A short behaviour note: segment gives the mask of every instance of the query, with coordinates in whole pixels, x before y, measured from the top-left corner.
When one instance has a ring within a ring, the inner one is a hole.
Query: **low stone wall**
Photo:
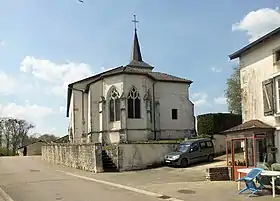
[[[137,170],[151,167],[160,166],[164,161],[164,156],[168,153],[175,150],[178,144],[174,144],[146,143],[148,144],[142,143],[138,144],[131,143],[133,144],[112,144],[104,147],[104,149],[108,155],[112,160],[119,171]],[[215,149],[215,154],[225,153],[225,135],[215,135],[213,140]]]
[[[136,170],[145,169],[150,167],[154,167],[162,165],[164,161],[164,156],[168,153],[175,150],[178,144],[119,144],[117,145],[110,145],[104,148],[107,154],[109,155],[119,171],[123,171]]]
[[[213,168],[207,168],[206,171],[206,180],[215,181],[226,181],[231,180],[230,174],[231,174],[230,168],[226,167],[215,167]]]
[[[220,154],[224,154],[226,151],[226,137],[225,135],[215,134],[214,136],[213,134],[213,139],[215,154],[220,155]]]
[[[149,167],[153,167],[162,165],[164,161],[164,156],[168,153],[172,151],[174,151],[177,146],[177,144],[120,144],[119,149],[119,169],[120,171],[129,170],[135,170],[144,169]]]
[[[102,149],[101,144],[48,144],[50,145],[46,145],[42,146],[42,159],[50,163],[67,166],[67,167],[71,167],[88,171],[96,172],[95,173],[104,171],[103,170],[102,161]]]

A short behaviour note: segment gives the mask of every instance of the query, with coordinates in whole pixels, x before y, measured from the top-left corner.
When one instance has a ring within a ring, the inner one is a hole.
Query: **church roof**
[[[135,28],[134,39],[132,51],[131,58],[132,62],[133,61],[143,62],[141,52],[139,43],[137,34],[137,30]]]
[[[84,89],[86,93],[87,93],[91,84],[105,77],[108,77],[113,75],[122,74],[144,75],[156,81],[167,82],[171,82],[182,83],[191,84],[192,82],[193,81],[183,78],[182,78],[164,73],[158,72],[150,72],[144,71],[140,68],[137,68],[129,66],[120,66],[102,73],[94,75],[89,77],[70,84],[68,85],[67,106],[67,118],[69,115],[69,109],[72,91],[72,87],[76,84],[83,83],[87,83],[85,89]]]

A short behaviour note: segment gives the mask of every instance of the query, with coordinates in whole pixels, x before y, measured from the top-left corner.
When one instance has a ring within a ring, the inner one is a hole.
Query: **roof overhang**
[[[95,80],[95,81],[99,80],[102,75],[102,74],[107,73],[108,73],[119,68],[121,68],[124,66],[120,66],[115,68],[114,68],[104,72],[91,76],[81,80],[79,80],[75,82],[71,83],[68,85],[67,96],[67,101],[66,105],[67,103],[66,113],[66,117],[69,117],[69,110],[70,104],[72,93],[72,92],[74,85],[78,84],[82,84],[83,83],[91,80]],[[87,88],[89,88],[88,86],[92,83],[91,81],[89,85],[88,83],[85,88],[82,90],[85,92],[87,92]]]
[[[273,127],[259,120],[255,119],[251,120],[250,120],[239,125],[235,126],[231,128],[221,132],[223,134],[228,134],[244,132],[248,131],[261,130],[265,131],[271,130],[275,130],[275,127]]]
[[[280,27],[276,29],[274,29],[274,30],[270,32],[258,39],[244,47],[240,49],[232,54],[229,55],[230,60],[231,60],[235,59],[239,57],[246,52],[256,46],[261,44],[265,41],[271,38],[272,37],[273,37],[279,33],[280,33]]]

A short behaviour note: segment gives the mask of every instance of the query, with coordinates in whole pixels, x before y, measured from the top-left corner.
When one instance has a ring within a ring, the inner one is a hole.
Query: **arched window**
[[[132,88],[129,93],[128,96],[128,118],[141,118],[140,109],[141,111],[140,95],[138,91],[135,87],[132,87]]]
[[[117,121],[121,120],[120,119],[120,100],[118,91],[114,88],[111,92],[110,94],[109,105],[109,116],[110,122]]]

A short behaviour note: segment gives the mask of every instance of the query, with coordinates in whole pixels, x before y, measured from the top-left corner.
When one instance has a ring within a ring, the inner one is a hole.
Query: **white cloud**
[[[274,9],[268,8],[264,8],[254,11],[252,11],[245,16],[241,21],[233,25],[232,28],[233,31],[245,31],[249,37],[249,42],[251,42],[266,34],[267,33],[280,26],[280,13],[278,10],[278,8]]]
[[[35,124],[35,127],[31,132],[47,133],[52,131],[52,132],[56,131],[53,128],[49,129],[49,126],[46,118],[53,114],[55,114],[54,113],[53,109],[48,107],[42,106],[35,104],[30,104],[28,100],[26,100],[24,104],[20,105],[13,102],[12,103],[4,104],[0,104],[0,116],[3,117],[11,117],[16,118],[23,119],[31,123]]]
[[[227,104],[227,100],[224,96],[223,94],[222,96],[214,98],[214,103],[217,104],[221,104],[222,105]]]
[[[59,108],[59,109],[61,113],[64,113],[62,114],[66,113],[66,107],[62,106]]]
[[[51,108],[34,104],[31,105],[29,102],[30,101],[26,101],[24,105],[19,105],[15,103],[11,103],[4,105],[5,104],[0,104],[0,116],[10,117],[17,118],[22,118],[31,121],[43,118],[50,115],[54,113],[54,112]]]
[[[26,56],[21,63],[20,71],[25,73],[29,73],[35,77],[50,84],[52,86],[50,90],[55,94],[65,97],[66,93],[67,86],[68,84],[84,78],[89,76],[93,74],[89,65],[84,63],[76,63],[70,62],[62,64],[58,64],[53,62],[49,60],[40,59],[30,56]]]
[[[19,85],[16,79],[15,79],[11,76],[8,75],[4,72],[0,72],[0,93],[3,94],[12,94],[16,92],[19,86]]]
[[[195,93],[191,95],[192,102],[193,102],[195,106],[202,106],[209,105],[208,100],[207,101],[208,97],[207,93],[203,92],[199,93]]]
[[[33,91],[36,89],[34,82],[33,84],[32,81],[28,80],[24,80],[20,75],[10,75],[4,72],[0,71],[0,95],[12,95],[10,94],[22,95],[31,94],[28,92]]]
[[[222,69],[221,68],[213,67],[210,69],[214,72],[218,73],[222,71]]]

